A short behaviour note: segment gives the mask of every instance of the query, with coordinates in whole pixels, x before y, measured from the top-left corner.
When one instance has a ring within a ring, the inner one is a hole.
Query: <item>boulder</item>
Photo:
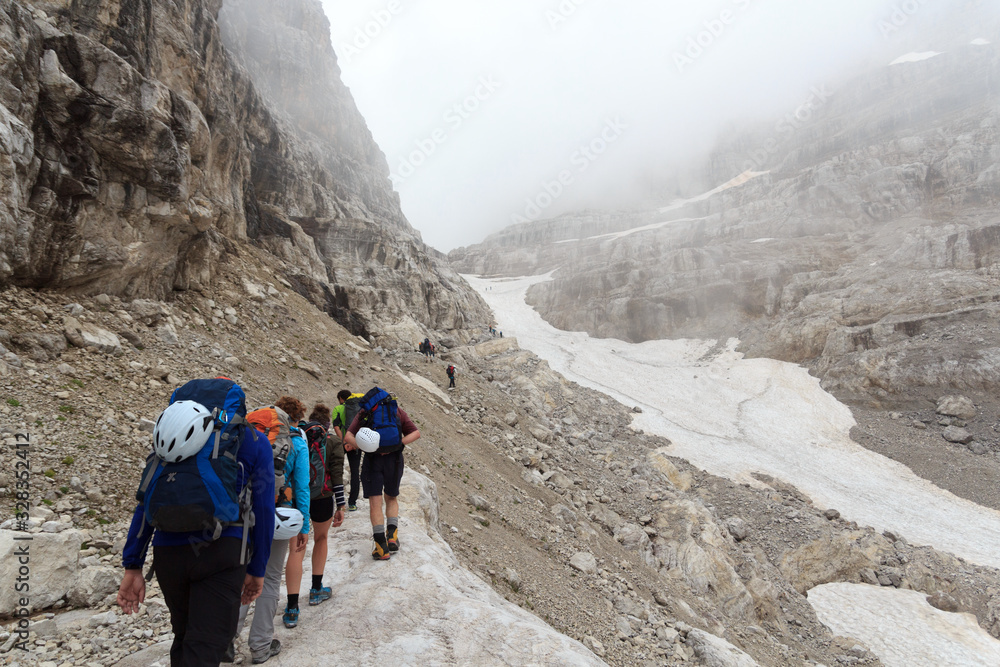
[[[168,308],[163,304],[159,302],[143,299],[135,299],[129,306],[129,310],[132,316],[136,319],[151,327],[156,325],[169,316],[170,312]]]
[[[78,556],[83,539],[82,533],[76,530],[67,530],[57,533],[38,533],[30,535],[31,540],[17,539],[28,537],[27,533],[0,529],[0,582],[16,582],[21,568],[26,567],[30,569],[30,608],[35,611],[47,608],[64,598],[74,585],[78,568]],[[17,609],[19,596],[13,585],[0,586],[0,616],[8,616]]]
[[[955,426],[948,426],[942,433],[942,437],[949,442],[960,444],[970,444],[974,439],[974,435],[965,429]]]
[[[585,574],[596,574],[597,570],[597,561],[593,554],[586,552],[579,552],[570,559],[570,565],[575,569]]]
[[[14,335],[10,341],[11,345],[36,361],[43,362],[58,358],[61,353],[67,349],[66,337],[55,333],[41,332],[28,332]]]
[[[958,395],[950,395],[942,397],[938,402],[936,410],[937,414],[954,417],[966,420],[971,420],[977,416],[977,411],[975,406],[971,399]]]
[[[97,565],[80,570],[72,587],[67,594],[67,600],[70,604],[78,606],[93,606],[99,603],[109,595],[117,591],[120,584],[122,575],[121,571],[109,566]]]
[[[693,629],[688,632],[687,639],[687,645],[693,649],[696,656],[700,658],[705,667],[760,667],[759,663],[747,654],[723,639],[699,629]]]
[[[77,347],[94,349],[100,352],[118,355],[122,350],[120,339],[113,333],[90,323],[82,323],[74,317],[68,316],[63,319],[64,334],[69,343]]]

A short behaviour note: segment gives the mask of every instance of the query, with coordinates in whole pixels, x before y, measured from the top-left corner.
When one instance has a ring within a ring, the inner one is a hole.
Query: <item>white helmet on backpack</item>
[[[198,453],[209,440],[214,430],[214,418],[211,412],[201,404],[191,400],[181,400],[170,405],[160,414],[153,431],[154,442],[153,449],[158,457],[169,463],[173,463],[184,460]]]
[[[292,538],[299,534],[303,526],[304,520],[303,514],[297,509],[284,507],[280,507],[275,510],[274,540],[287,540]]]
[[[378,432],[368,427],[365,427],[358,430],[355,439],[359,449],[367,453],[372,453],[378,450],[380,440],[380,436]]]

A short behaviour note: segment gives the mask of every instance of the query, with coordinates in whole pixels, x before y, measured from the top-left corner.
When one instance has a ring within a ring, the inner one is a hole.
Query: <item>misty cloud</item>
[[[736,0],[614,3],[598,0],[510,0],[501,4],[456,0],[323,0],[344,77],[388,161],[405,214],[430,245],[442,250],[473,243],[532,212],[547,218],[580,207],[657,206],[678,194],[672,175],[697,168],[722,131],[748,121],[776,127],[787,117],[822,104],[814,91],[833,91],[844,74],[860,66],[883,66],[909,51],[928,51],[918,38],[948,2],[847,0],[836,3],[796,0]],[[609,118],[628,127],[582,170],[573,164],[573,156],[600,134]],[[471,110],[463,107],[484,80],[500,83]],[[465,114],[450,117],[457,105]]]

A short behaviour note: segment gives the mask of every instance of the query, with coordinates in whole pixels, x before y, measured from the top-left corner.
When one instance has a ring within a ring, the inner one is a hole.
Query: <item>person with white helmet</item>
[[[125,614],[137,613],[145,598],[145,580],[142,572],[150,542],[154,549],[150,576],[156,576],[170,615],[173,636],[170,654],[171,665],[199,666],[218,665],[237,624],[240,604],[253,602],[262,591],[273,531],[274,468],[270,442],[245,423],[245,397],[239,385],[225,377],[191,381],[173,393],[170,404],[156,420],[152,451],[136,497],[141,499],[134,513],[122,555],[125,572],[116,599]],[[175,495],[200,485],[220,484],[220,492],[209,505],[196,503],[177,509]],[[233,477],[221,478],[202,471],[217,466],[233,470]],[[197,471],[183,482],[175,471]],[[163,479],[172,480],[172,475],[178,477],[176,484],[159,483]]]
[[[361,467],[361,481],[365,498],[369,501],[369,509],[375,545],[372,554],[375,560],[387,560],[399,549],[398,526],[399,519],[398,496],[404,468],[403,448],[421,437],[420,431],[406,412],[397,406],[395,399],[383,390],[376,387],[366,394],[362,402],[362,408],[349,426],[345,435],[345,450],[360,449],[365,452]],[[383,433],[390,444],[386,446]]]
[[[274,637],[274,617],[279,603],[281,580],[284,569],[289,540],[300,534],[305,520],[304,516],[298,509],[287,507],[278,507],[274,509],[275,517],[273,538],[265,575],[262,594],[257,600],[254,615],[247,642],[251,650],[251,664],[262,664],[281,651],[281,642]],[[242,632],[249,610],[249,603],[241,606],[236,637]],[[223,662],[235,662],[235,645],[232,641]]]

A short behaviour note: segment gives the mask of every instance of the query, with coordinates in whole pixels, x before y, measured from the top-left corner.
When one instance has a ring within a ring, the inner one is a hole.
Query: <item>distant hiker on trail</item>
[[[349,426],[360,409],[359,404],[362,394],[354,394],[347,390],[340,390],[337,395],[339,405],[335,407],[332,416],[332,426],[337,437],[344,443],[344,437]],[[360,472],[362,452],[358,449],[348,450],[344,447],[350,468],[350,490],[347,505],[348,511],[357,511],[357,501],[361,491]]]
[[[285,571],[287,598],[286,608],[282,617],[283,623],[287,629],[297,627],[299,612],[298,598],[302,575],[302,564],[310,530],[310,515],[311,503],[309,482],[310,476],[308,444],[297,427],[290,427],[289,432],[292,445],[288,454],[286,466],[286,474],[293,493],[291,504],[304,515],[303,524],[299,533],[289,541],[289,552]],[[305,415],[305,407],[299,400],[289,396],[283,396],[275,402],[275,406],[287,414],[290,424],[296,424]]]
[[[433,346],[429,340],[429,338],[425,338],[421,346],[421,351],[425,357],[425,361],[430,362],[430,358],[433,353]]]
[[[399,517],[398,496],[404,468],[403,448],[420,438],[420,432],[405,411],[398,407],[396,400],[385,391],[375,386],[360,400],[360,411],[350,425],[345,437],[345,449],[359,448],[365,452],[362,463],[361,478],[365,498],[369,500],[369,507],[375,545],[372,554],[375,560],[386,560],[399,549],[398,526]],[[385,505],[384,526],[383,521],[383,499]]]
[[[170,665],[187,667],[218,666],[237,627],[240,603],[248,604],[261,595],[274,529],[274,477],[272,452],[267,439],[246,425],[245,395],[239,385],[226,378],[192,381],[174,391],[169,404],[154,425],[153,448],[136,497],[139,503],[134,512],[123,553],[124,575],[116,599],[125,614],[137,613],[146,595],[142,570],[149,544],[153,542],[153,562],[149,578],[155,573],[170,615],[173,639],[170,651]]]
[[[329,436],[331,412],[329,408],[320,403],[315,405],[307,421],[299,422],[299,428],[305,433],[310,453],[310,487],[312,499],[310,513],[314,528],[314,544],[311,557],[312,573],[312,584],[310,589],[309,604],[316,605],[332,597],[332,589],[321,585],[328,552],[328,537],[330,525],[337,527],[343,524],[345,501],[344,497],[343,474],[345,453],[340,439]]]
[[[455,388],[455,378],[457,370],[454,365],[449,365],[446,370],[449,381],[449,389]]]

